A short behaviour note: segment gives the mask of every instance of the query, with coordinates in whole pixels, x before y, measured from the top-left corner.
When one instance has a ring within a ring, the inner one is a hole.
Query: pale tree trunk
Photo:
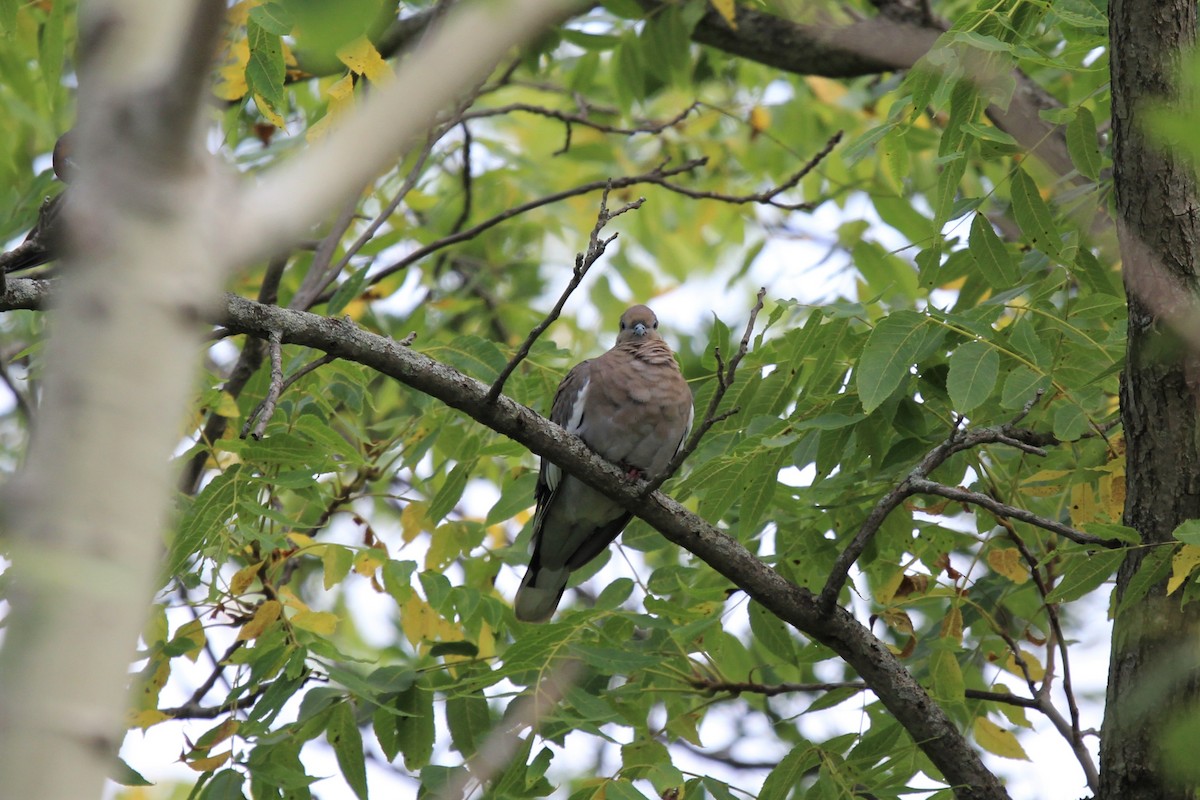
[[[1128,356],[1121,389],[1122,418],[1127,445],[1127,499],[1124,519],[1149,545],[1170,542],[1173,529],[1183,521],[1200,517],[1200,445],[1197,441],[1200,364],[1195,343],[1178,334],[1172,323],[1195,313],[1198,228],[1196,181],[1191,165],[1147,139],[1142,111],[1147,100],[1172,96],[1184,50],[1195,41],[1196,7],[1194,0],[1112,0],[1109,7],[1113,109],[1113,153],[1117,214],[1129,311]],[[1200,603],[1181,609],[1179,594],[1166,598],[1164,581],[1115,620],[1101,751],[1101,799],[1106,800],[1157,800],[1195,797],[1196,786],[1174,780],[1172,763],[1163,757],[1162,735],[1181,714],[1195,714],[1199,690],[1194,644],[1200,633]],[[1117,597],[1121,597],[1149,549],[1133,549],[1118,574]]]
[[[12,561],[11,609],[0,659],[0,793],[6,798],[73,800],[98,796],[120,741],[131,659],[159,576],[173,482],[167,464],[178,441],[205,329],[199,320],[232,267],[280,249],[358,191],[431,122],[437,110],[479,81],[510,47],[562,13],[567,3],[536,0],[481,4],[447,20],[443,30],[406,59],[400,74],[319,145],[253,184],[237,185],[196,144],[211,60],[224,17],[225,1],[92,0],[81,9],[79,171],[68,207],[76,248],[68,261],[47,351],[43,399],[27,467],[6,491],[4,530]]]

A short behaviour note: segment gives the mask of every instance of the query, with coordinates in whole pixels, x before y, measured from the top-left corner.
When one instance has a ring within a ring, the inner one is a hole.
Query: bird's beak
[[[638,337],[642,337],[646,336],[647,332],[647,327],[644,323],[638,322],[633,327],[633,331]]]

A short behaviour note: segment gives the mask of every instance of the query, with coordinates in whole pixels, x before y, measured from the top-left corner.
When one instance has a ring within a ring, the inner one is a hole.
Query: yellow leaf
[[[266,600],[260,605],[251,619],[243,625],[237,636],[238,641],[250,640],[258,637],[279,618],[282,608],[281,602],[274,600]]]
[[[300,612],[310,611],[308,605],[303,601],[288,587],[284,586],[278,590],[278,596],[281,602],[287,607]]]
[[[385,83],[394,77],[389,65],[381,56],[369,39],[363,36],[340,48],[337,52],[338,58],[356,74],[364,75],[373,83]]]
[[[314,539],[310,536],[302,533],[294,532],[287,534],[287,539],[296,547],[306,551],[308,555],[320,556],[325,545],[316,543]]]
[[[353,555],[350,549],[341,545],[328,545],[325,550],[322,558],[324,571],[323,583],[326,591],[339,583],[345,578],[352,566]]]
[[[220,393],[220,400],[215,412],[221,416],[230,419],[235,419],[240,418],[241,413],[236,400],[227,390]]]
[[[278,128],[286,130],[286,122],[282,116],[271,105],[268,101],[256,92],[253,96],[255,104],[261,115]]]
[[[224,764],[232,756],[232,751],[228,751],[218,755],[194,759],[185,762],[190,768],[198,772],[210,772],[215,770]]]
[[[338,119],[354,105],[354,82],[351,74],[347,74],[330,85],[326,92],[328,99],[328,107],[325,115],[315,123],[310,126],[305,138],[310,142],[314,142],[322,138],[334,123]]]
[[[401,514],[402,538],[405,543],[411,543],[424,529],[426,525],[426,504],[418,502],[410,502],[405,507]]]
[[[230,593],[236,597],[246,592],[249,587],[255,580],[263,562],[260,561],[240,569],[233,577],[230,582]]]
[[[1120,458],[1120,473],[1102,477],[1098,482],[1099,494],[1099,501],[1102,511],[1110,520],[1120,520],[1123,513],[1126,496],[1126,480],[1124,472],[1124,458]]]
[[[368,548],[358,552],[354,559],[353,566],[354,570],[359,574],[365,576],[373,575],[377,570],[381,566],[387,561],[386,555],[382,553],[377,548]]]
[[[890,603],[894,598],[904,578],[904,572],[902,569],[896,571],[875,593],[875,600],[882,605]]]
[[[710,0],[712,6],[725,20],[732,29],[737,30],[735,14],[736,14],[734,0]]]
[[[880,616],[889,627],[901,633],[912,635],[914,631],[911,619],[908,614],[904,610],[897,608],[887,608],[882,611]]]
[[[805,82],[816,98],[822,105],[836,105],[848,92],[844,85],[840,82],[818,76],[809,76],[805,78]]]
[[[188,758],[208,753],[214,747],[233,736],[240,729],[240,720],[230,717],[202,735],[193,748],[187,755]]]
[[[324,636],[330,636],[335,632],[339,619],[337,615],[330,612],[322,612],[304,611],[290,618],[292,626]]]
[[[1172,573],[1167,585],[1167,595],[1173,594],[1190,576],[1200,564],[1200,546],[1185,543],[1174,555],[1172,559]]]
[[[493,658],[496,654],[494,633],[488,623],[484,622],[480,625],[480,630],[477,638],[478,656],[481,659],[488,659]]]
[[[1039,681],[1043,679],[1045,672],[1044,667],[1038,659],[1026,650],[1020,648],[1020,653],[1030,678],[1035,681]],[[1005,670],[1019,677],[1024,678],[1026,673],[1017,662],[1016,656],[1010,652],[1003,666]]]
[[[196,619],[185,624],[178,629],[175,635],[175,640],[189,640],[192,646],[182,654],[194,663],[202,651],[207,640],[202,620]]]
[[[761,133],[770,127],[771,117],[770,112],[765,108],[756,104],[751,110],[749,117],[749,123],[752,131],[756,134]]]
[[[1029,581],[1030,575],[1021,558],[1020,552],[1015,548],[997,548],[988,552],[987,561],[992,570],[1019,585]]]
[[[230,44],[227,57],[217,71],[217,78],[213,90],[218,99],[230,102],[238,100],[245,96],[248,91],[248,86],[245,76],[245,68],[249,60],[249,47],[247,39],[243,38]]]
[[[152,726],[173,718],[157,709],[150,709],[137,712],[129,712],[126,716],[126,724],[132,728],[137,728],[146,729]]]
[[[1030,760],[1013,733],[1000,727],[985,717],[977,717],[974,722],[973,729],[975,739],[982,748],[996,755],[1006,758],[1022,760]]]
[[[1096,521],[1100,515],[1101,508],[1097,500],[1095,490],[1088,484],[1072,486],[1070,493],[1070,515],[1073,526],[1079,527],[1089,522]]]
[[[940,626],[939,636],[943,638],[951,638],[961,644],[963,636],[963,618],[961,610],[959,606],[955,605],[949,609]]]
[[[137,689],[132,698],[134,709],[140,711],[153,710],[157,708],[160,693],[170,677],[170,664],[168,659],[159,655],[155,660],[150,662],[142,674],[145,678],[137,684]]]

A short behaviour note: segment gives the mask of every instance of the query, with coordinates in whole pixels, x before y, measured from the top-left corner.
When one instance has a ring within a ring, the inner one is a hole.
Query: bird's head
[[[653,311],[645,305],[635,305],[626,310],[620,318],[620,329],[617,339],[617,345],[654,340],[661,340],[658,330],[658,321]]]

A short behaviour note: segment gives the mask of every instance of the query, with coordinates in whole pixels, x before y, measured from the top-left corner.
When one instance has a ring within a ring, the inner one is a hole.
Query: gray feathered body
[[[637,305],[622,318],[623,332],[614,348],[598,358],[582,362],[570,371],[557,390],[550,419],[576,435],[601,456],[642,478],[658,476],[680,448],[693,422],[692,396],[670,348],[658,337],[652,311]],[[621,532],[632,516],[620,506],[543,458],[536,491],[532,560],[513,604],[518,618],[527,621],[544,621],[553,615],[571,574],[601,553]],[[628,330],[643,332],[626,335],[626,319],[631,317]]]

